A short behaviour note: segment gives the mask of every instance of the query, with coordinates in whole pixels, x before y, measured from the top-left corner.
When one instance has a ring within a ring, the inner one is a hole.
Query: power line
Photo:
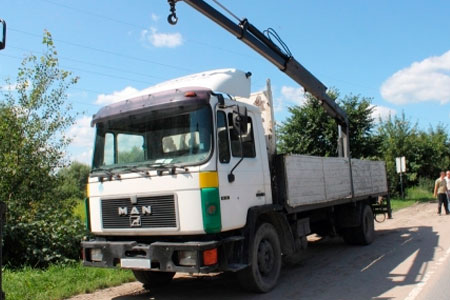
[[[67,57],[62,56],[58,56],[59,60],[66,60],[88,65],[111,70],[118,71],[122,73],[127,73],[144,77],[152,78],[154,79],[167,80],[164,78],[155,76],[127,70],[122,69],[113,67],[85,61],[74,59]],[[8,45],[8,48],[17,49],[17,50],[26,51],[30,51],[33,53],[37,53],[44,54],[44,52],[40,51],[32,50],[14,46]]]
[[[45,2],[71,10],[83,13],[84,14],[93,16],[97,18],[101,18],[106,20],[125,25],[135,27],[140,29],[143,27],[136,24],[134,24],[120,20],[109,17],[99,14],[91,12],[87,10],[82,9],[71,6],[57,2],[52,1],[48,0],[40,0],[41,2]]]
[[[104,15],[98,14],[87,10],[81,9],[71,6],[53,1],[49,0],[39,0],[42,2],[46,2],[56,6],[64,7],[64,8],[75,11],[80,12],[87,15],[93,16],[97,18],[101,18],[106,20],[112,22],[125,25],[136,28],[140,30],[146,27],[135,24],[109,17]],[[186,41],[201,45],[202,46],[206,46],[211,48],[216,49],[236,55],[254,58],[254,57],[228,49],[219,47],[203,42],[193,39],[186,39]],[[225,9],[227,9],[220,4],[213,0],[217,4]],[[239,20],[240,19],[230,12],[233,16]]]
[[[65,65],[61,65],[61,67],[72,71],[76,70],[80,72],[89,73],[91,74],[98,75],[111,78],[125,80],[137,83],[143,83],[148,85],[152,85],[156,83],[153,82],[145,81],[135,79],[131,79],[126,77],[118,76],[94,71],[86,70],[81,68],[70,66]],[[7,57],[21,60],[23,58],[16,56],[6,54],[2,53],[1,55]]]
[[[52,39],[57,42],[77,47],[82,48],[97,52],[104,53],[121,57],[136,61],[143,62],[170,68],[185,71],[191,72],[194,70],[186,68],[168,64],[161,63],[157,62],[132,56],[126,55],[120,53],[102,49],[87,46],[80,44],[67,41],[59,39]],[[11,31],[16,32],[27,35],[41,38],[43,36],[28,32],[22,30],[9,27],[8,30]]]
[[[49,3],[53,5],[62,7],[66,9],[76,11],[83,14],[96,17],[97,18],[101,18],[108,21],[140,29],[145,28],[145,26],[141,26],[137,24],[132,23],[100,14],[96,13],[83,9],[50,0],[40,0],[41,2],[45,2]],[[117,53],[106,50],[98,49],[89,47],[82,45],[77,44],[70,42],[58,40],[60,42],[84,48],[111,54],[136,60],[143,61],[181,70],[191,72],[195,71],[194,70],[166,64],[163,64],[134,57],[131,57]],[[200,41],[193,39],[187,39],[186,41],[190,42],[211,48],[219,50],[233,54],[254,59],[255,57],[234,51],[229,49],[223,48]],[[329,75],[322,75],[324,76],[343,83],[359,87],[367,88],[377,90],[377,88],[369,87],[362,84],[357,83],[353,83],[343,80],[335,78]],[[211,0],[232,16],[237,20],[242,21],[232,11],[227,8],[217,0]],[[41,36],[29,33],[21,32],[27,34],[41,37]]]

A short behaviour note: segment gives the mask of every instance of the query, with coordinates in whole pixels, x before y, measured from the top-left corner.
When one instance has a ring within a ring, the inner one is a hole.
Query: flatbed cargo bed
[[[388,191],[385,165],[383,161],[374,161],[336,157],[321,157],[302,155],[286,154],[277,156],[276,165],[277,197],[286,208],[291,211],[302,211],[360,200],[360,199],[375,198],[388,195]],[[351,161],[351,169],[348,162]]]

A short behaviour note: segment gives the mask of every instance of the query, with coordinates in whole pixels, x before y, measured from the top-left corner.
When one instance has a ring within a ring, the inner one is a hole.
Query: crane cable
[[[222,4],[217,0],[211,0],[219,6],[229,14],[233,17],[239,22],[241,22],[243,21],[232,12],[228,9]]]

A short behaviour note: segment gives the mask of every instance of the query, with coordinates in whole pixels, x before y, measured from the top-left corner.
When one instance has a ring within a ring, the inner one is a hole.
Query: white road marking
[[[409,294],[404,300],[415,300],[416,298],[420,293],[431,277],[436,271],[441,264],[446,261],[446,260],[450,254],[450,248],[446,251],[445,255],[440,258],[433,266],[428,272],[426,272],[422,280],[417,284],[415,288],[413,288]]]

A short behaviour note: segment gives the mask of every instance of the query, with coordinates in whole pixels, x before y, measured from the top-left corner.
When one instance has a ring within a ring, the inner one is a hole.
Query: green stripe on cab
[[[209,188],[202,188],[201,191],[202,213],[203,219],[203,226],[206,233],[217,233],[221,231],[221,221],[220,202],[219,191],[217,187],[211,187]]]

